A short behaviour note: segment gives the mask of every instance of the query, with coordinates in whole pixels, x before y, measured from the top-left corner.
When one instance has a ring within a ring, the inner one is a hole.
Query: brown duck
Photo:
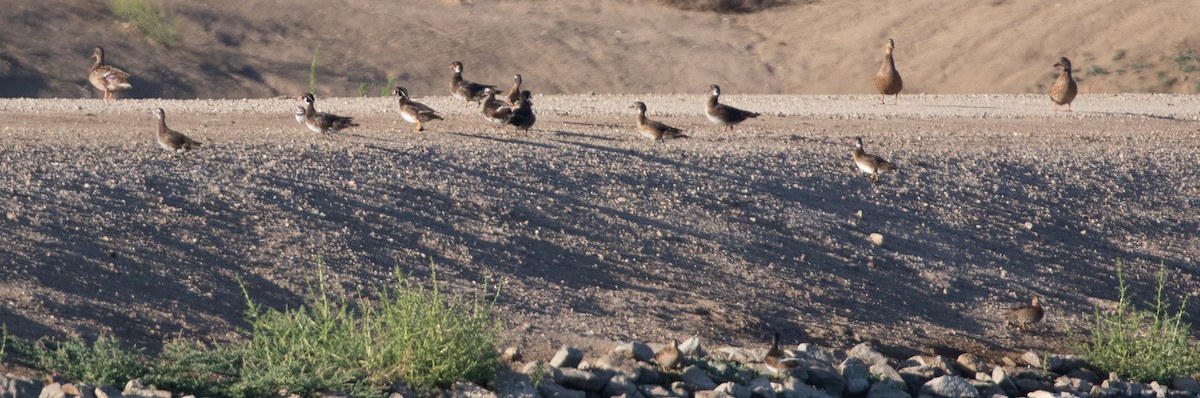
[[[655,355],[653,359],[659,366],[665,369],[669,369],[678,368],[681,363],[682,363],[683,355],[679,348],[677,339],[672,339],[671,343],[659,350]]]
[[[519,130],[529,130],[536,120],[536,117],[532,109],[532,96],[529,90],[522,91],[522,98],[515,109],[513,109],[512,114],[506,123],[515,127]]]
[[[97,46],[94,50],[92,57],[95,61],[89,73],[89,81],[96,87],[103,90],[105,100],[114,99],[113,92],[131,89],[132,85],[129,82],[129,74],[118,68],[105,64],[105,53],[103,47]]]
[[[1067,105],[1067,112],[1074,112],[1071,108],[1071,104],[1078,92],[1077,85],[1071,74],[1071,61],[1065,57],[1061,57],[1058,63],[1054,64],[1053,66],[1062,70],[1057,79],[1051,86],[1049,93],[1053,103],[1053,110],[1057,111],[1059,105]]]
[[[732,131],[734,126],[749,118],[759,117],[759,113],[752,112],[743,110],[719,103],[720,87],[715,84],[711,84],[709,88],[710,94],[706,107],[706,116],[713,124],[722,125],[727,130]]]
[[[1007,309],[1004,314],[1008,324],[1017,324],[1019,329],[1025,329],[1028,324],[1036,323],[1042,320],[1044,316],[1044,310],[1040,305],[1037,296],[1033,297],[1030,305],[1021,306]]]
[[[496,99],[496,90],[488,87],[485,91],[488,97],[483,101],[482,112],[486,120],[498,124],[504,124],[508,122],[513,113],[513,109],[504,105],[502,101]]]
[[[772,338],[772,343],[771,347],[764,356],[763,362],[772,372],[776,373],[787,372],[800,366],[800,359],[787,356],[785,352],[779,348],[780,333],[776,332]]]
[[[507,91],[503,94],[503,98],[508,104],[512,106],[516,106],[518,102],[521,98],[521,92],[522,77],[519,73],[513,76],[514,82],[513,86]]]
[[[424,104],[418,102],[412,101],[406,88],[398,86],[394,88],[392,94],[398,98],[401,117],[406,121],[410,123],[416,123],[412,131],[419,132],[425,130],[422,123],[434,120],[444,120],[436,111]]]
[[[310,93],[306,93],[301,98],[306,104],[304,120],[304,125],[311,131],[315,133],[334,133],[347,128],[360,126],[350,117],[344,117],[329,113],[317,112],[314,105],[315,99],[314,95]]]
[[[885,98],[886,95],[894,95],[894,104],[898,104],[898,97],[903,87],[901,76],[896,69],[893,57],[894,41],[889,38],[885,45],[885,52],[883,62],[874,79],[875,86],[881,95],[881,103],[886,103]]]
[[[452,78],[450,84],[450,91],[453,96],[464,101],[464,106],[468,106],[470,101],[478,103],[484,100],[486,97],[484,90],[489,87],[495,89],[495,86],[481,84],[463,80],[462,76],[463,64],[458,61],[450,63],[450,68],[453,72]]]
[[[898,167],[879,156],[867,153],[864,151],[862,139],[859,137],[855,137],[855,147],[852,153],[853,160],[858,168],[867,175],[873,186],[878,182],[880,172],[898,170]]]
[[[689,138],[679,129],[654,120],[651,120],[646,117],[647,108],[644,102],[636,101],[631,108],[637,109],[637,117],[636,121],[638,130],[641,135],[660,143],[666,139],[685,138]]]
[[[164,110],[160,108],[156,108],[152,112],[158,120],[156,136],[156,140],[160,147],[174,155],[182,154],[196,148],[201,147],[201,143],[167,127],[165,120],[165,114]]]

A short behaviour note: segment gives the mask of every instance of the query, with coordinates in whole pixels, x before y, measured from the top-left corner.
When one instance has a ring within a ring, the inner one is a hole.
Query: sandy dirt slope
[[[1200,32],[1193,28],[1200,11],[1190,0],[1146,2],[1095,0],[1052,2],[1034,0],[960,1],[956,0],[856,1],[798,1],[755,14],[729,15],[674,10],[647,0],[486,0],[464,1],[265,0],[246,2],[193,2],[173,0],[154,2],[179,21],[180,44],[170,49],[150,42],[106,13],[104,2],[48,0],[14,4],[0,9],[0,97],[95,97],[86,77],[92,47],[103,44],[109,51],[109,62],[130,71],[135,79],[129,98],[260,98],[296,94],[309,90],[309,65],[317,45],[317,93],[323,96],[357,96],[362,82],[373,96],[385,90],[389,77],[409,87],[414,95],[446,95],[450,61],[464,61],[468,79],[506,87],[517,72],[535,93],[703,93],[710,83],[721,83],[728,93],[789,94],[865,94],[874,92],[870,78],[880,66],[884,39],[896,39],[896,59],[908,93],[1042,93],[1053,79],[1053,65],[1061,55],[1073,59],[1082,92],[1162,92],[1195,93],[1200,72]]]
[[[993,357],[1028,349],[1064,350],[1066,331],[1083,324],[1084,315],[1114,299],[1114,264],[1124,260],[1136,292],[1147,298],[1159,263],[1165,264],[1174,297],[1198,291],[1200,187],[1192,166],[1199,161],[1200,97],[1166,95],[1093,95],[1081,97],[1073,114],[1050,112],[1043,95],[907,96],[900,107],[876,105],[874,96],[723,96],[724,102],[764,113],[727,134],[706,123],[699,95],[591,96],[536,96],[539,121],[531,133],[502,131],[447,96],[418,98],[448,116],[425,133],[412,133],[384,98],[317,99],[318,109],[355,116],[364,126],[329,138],[314,137],[291,119],[295,100],[0,100],[0,210],[0,315],[10,332],[26,338],[107,333],[153,348],[169,337],[226,340],[240,324],[245,305],[238,281],[245,282],[253,299],[277,308],[298,305],[318,261],[324,264],[333,283],[348,290],[388,281],[395,268],[427,281],[432,261],[449,287],[469,292],[489,278],[505,285],[499,303],[508,341],[541,356],[565,342],[593,346],[626,339],[657,341],[696,334],[715,344],[759,345],[770,331],[782,331],[789,342],[814,341],[836,346],[873,340],[895,356],[969,351]],[[206,144],[180,162],[152,144],[153,106],[165,108],[171,126]],[[653,145],[632,133],[632,101],[646,101],[653,117],[688,130],[693,138]],[[1002,325],[999,309],[1025,303],[1033,294],[1044,298],[1049,322],[1031,334],[1013,334]],[[873,189],[848,159],[853,136],[863,137],[869,150],[902,166]],[[884,247],[873,246],[866,236],[878,232],[885,237]]]

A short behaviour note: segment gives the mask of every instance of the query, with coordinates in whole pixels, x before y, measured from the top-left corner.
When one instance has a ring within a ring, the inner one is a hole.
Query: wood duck
[[[1053,103],[1053,110],[1057,111],[1059,105],[1067,105],[1067,112],[1072,112],[1071,103],[1078,93],[1077,85],[1071,74],[1071,61],[1065,57],[1061,57],[1058,63],[1054,64],[1053,66],[1062,70],[1057,79],[1051,86],[1049,93]]]
[[[672,127],[660,122],[648,119],[646,116],[647,108],[644,102],[636,101],[631,108],[637,109],[637,129],[642,136],[660,142],[666,139],[683,138],[689,138],[679,128]]]
[[[484,89],[489,87],[495,89],[495,86],[481,84],[463,80],[462,76],[463,64],[458,61],[450,63],[450,68],[453,72],[450,87],[450,91],[453,96],[464,101],[464,106],[468,106],[470,101],[478,103],[485,99]]]
[[[709,86],[710,94],[706,108],[706,116],[713,124],[722,125],[727,130],[732,131],[734,126],[749,118],[754,118],[759,116],[760,114],[739,109],[719,103],[720,87],[715,84]]]
[[[513,76],[514,82],[513,86],[507,91],[503,95],[503,99],[511,106],[516,106],[518,102],[521,98],[521,92],[522,77],[519,73]]]
[[[876,155],[868,154],[864,151],[862,139],[859,137],[855,137],[855,147],[852,153],[853,160],[859,169],[866,174],[873,185],[878,182],[880,172],[898,170],[898,167]]]
[[[512,111],[512,115],[508,119],[507,124],[514,126],[519,130],[527,130],[536,122],[536,117],[532,109],[532,96],[529,90],[522,91],[522,98],[519,102],[518,106]]]
[[[496,90],[491,88],[485,89],[487,97],[483,103],[482,112],[486,120],[498,124],[506,124],[513,114],[513,109],[507,106],[504,106],[502,101],[496,99]]]
[[[129,74],[118,68],[104,64],[105,54],[102,47],[98,46],[94,49],[92,57],[95,61],[89,73],[89,81],[96,87],[104,91],[104,99],[109,100],[115,99],[113,93],[117,91],[127,90],[133,88],[129,81]]]
[[[347,128],[360,126],[354,122],[352,117],[344,117],[329,113],[317,112],[314,105],[315,99],[314,95],[310,93],[306,93],[301,97],[306,103],[304,125],[311,131],[315,133],[334,133]]]
[[[434,120],[444,120],[442,116],[438,115],[433,109],[419,102],[412,101],[406,88],[402,87],[394,87],[392,94],[398,97],[400,112],[403,119],[410,123],[416,123],[412,131],[419,132],[425,130],[422,123]]]
[[[1005,316],[1009,324],[1017,324],[1020,329],[1025,329],[1028,324],[1036,323],[1042,320],[1044,316],[1044,310],[1040,305],[1037,296],[1033,297],[1030,305],[1021,306],[1007,309],[1005,312]]]
[[[201,143],[167,127],[165,120],[165,112],[160,108],[156,108],[152,112],[158,120],[157,126],[156,139],[160,147],[174,155],[182,154],[196,148],[201,147]]]
[[[788,357],[784,351],[779,348],[780,333],[777,332],[773,334],[771,348],[764,354],[763,362],[772,372],[776,373],[787,372],[800,366],[802,361],[798,358]]]
[[[901,76],[896,69],[893,57],[894,41],[889,38],[885,45],[885,52],[883,62],[874,79],[875,86],[881,95],[881,103],[886,103],[885,98],[886,95],[894,95],[894,104],[898,104],[898,97],[903,87]]]

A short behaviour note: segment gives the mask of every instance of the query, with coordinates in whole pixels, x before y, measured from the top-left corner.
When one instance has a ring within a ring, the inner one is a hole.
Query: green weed
[[[318,43],[314,49],[312,57],[310,64],[309,87],[310,87],[309,92],[315,95],[316,93],[317,82],[316,81],[316,74],[317,56],[322,43]]]
[[[359,86],[358,93],[359,97],[365,97],[366,95],[367,88],[368,84],[364,82],[361,82]]]
[[[1114,52],[1112,59],[1114,61],[1119,61],[1123,59],[1124,59],[1128,52],[1124,49],[1119,49]]]
[[[35,344],[31,353],[33,364],[39,368],[52,371],[74,380],[79,380],[89,384],[114,386],[121,385],[132,379],[144,376],[149,369],[145,358],[139,349],[124,346],[116,339],[105,336],[101,336],[90,345],[79,339],[74,339],[65,341],[41,340]]]
[[[117,18],[127,22],[149,39],[164,46],[170,47],[178,44],[180,39],[177,29],[177,18],[168,15],[153,4],[148,0],[109,0],[109,10]]]
[[[387,82],[381,90],[380,95],[381,97],[385,97],[391,95],[391,91],[394,86],[395,77],[388,77]]]
[[[1092,75],[1105,75],[1110,73],[1108,70],[1098,65],[1092,65],[1088,70],[1087,74]]]

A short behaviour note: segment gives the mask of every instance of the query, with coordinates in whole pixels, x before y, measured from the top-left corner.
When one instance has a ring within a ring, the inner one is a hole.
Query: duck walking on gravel
[[[894,104],[898,104],[898,98],[903,86],[902,80],[900,75],[896,69],[893,57],[894,43],[893,39],[889,38],[886,42],[883,63],[874,78],[874,82],[875,86],[881,95],[881,104],[886,104],[885,95],[894,95]]]
[[[513,114],[513,109],[504,105],[502,101],[496,99],[496,90],[488,87],[485,91],[487,96],[483,103],[482,110],[485,119],[493,123],[502,125],[507,123]]]
[[[96,87],[103,90],[105,100],[110,100],[115,99],[113,93],[117,91],[127,90],[133,88],[129,81],[129,74],[121,69],[105,64],[105,53],[103,47],[97,46],[94,50],[92,57],[95,61],[89,73],[89,81]]]
[[[318,134],[325,133],[335,133],[347,128],[360,126],[354,122],[352,117],[344,117],[329,113],[317,112],[314,105],[315,99],[313,93],[306,93],[300,98],[306,103],[304,119],[304,125],[311,131]]]
[[[412,131],[417,132],[425,130],[422,123],[434,120],[444,120],[442,116],[438,115],[433,109],[424,104],[418,102],[412,101],[406,88],[402,87],[394,87],[392,94],[398,97],[400,112],[403,119],[410,123],[416,123]]]
[[[522,77],[519,73],[513,76],[514,83],[511,88],[507,91],[503,93],[503,99],[511,106],[516,106],[520,100],[522,91],[521,88],[522,81]]]
[[[852,153],[852,157],[856,165],[862,172],[866,173],[873,186],[879,181],[879,172],[898,170],[898,167],[879,156],[864,152],[863,142],[860,137],[855,137],[855,147]]]
[[[463,65],[460,61],[455,61],[450,64],[450,68],[453,72],[452,78],[450,84],[450,92],[454,97],[464,101],[464,106],[468,106],[470,102],[474,102],[479,103],[486,98],[485,89],[490,87],[496,90],[496,86],[482,84],[464,80],[462,77]]]
[[[785,352],[779,348],[780,333],[777,332],[773,334],[771,348],[767,351],[763,358],[763,362],[769,370],[775,373],[785,373],[800,366],[801,359],[787,356]]]
[[[1061,57],[1059,61],[1053,66],[1062,70],[1057,79],[1051,86],[1049,91],[1050,97],[1053,103],[1053,110],[1058,112],[1058,106],[1063,105],[1067,105],[1067,112],[1073,112],[1071,104],[1078,92],[1076,81],[1072,78],[1071,65],[1071,61],[1065,57]]]
[[[710,95],[707,102],[705,114],[710,121],[715,124],[724,126],[725,130],[732,131],[734,126],[749,118],[759,117],[759,113],[752,112],[743,110],[719,103],[720,87],[716,84],[711,84],[709,88]]]
[[[651,120],[646,117],[647,107],[643,102],[637,101],[630,107],[637,110],[637,116],[636,120],[638,132],[643,136],[658,142],[662,142],[666,139],[685,138],[689,138],[679,129],[654,120]]]
[[[519,130],[528,131],[536,121],[536,117],[532,109],[532,96],[530,90],[522,91],[522,98],[515,109],[514,108],[506,124],[514,126]]]
[[[174,156],[184,153],[201,146],[201,143],[167,127],[165,120],[165,114],[164,110],[160,108],[156,108],[152,112],[158,120],[156,136],[156,140],[160,147],[169,152]]]
[[[1007,309],[1005,312],[1005,317],[1009,325],[1016,324],[1020,330],[1024,330],[1028,324],[1036,323],[1042,320],[1044,316],[1044,311],[1039,302],[1038,297],[1034,296],[1031,301],[1031,304]]]

